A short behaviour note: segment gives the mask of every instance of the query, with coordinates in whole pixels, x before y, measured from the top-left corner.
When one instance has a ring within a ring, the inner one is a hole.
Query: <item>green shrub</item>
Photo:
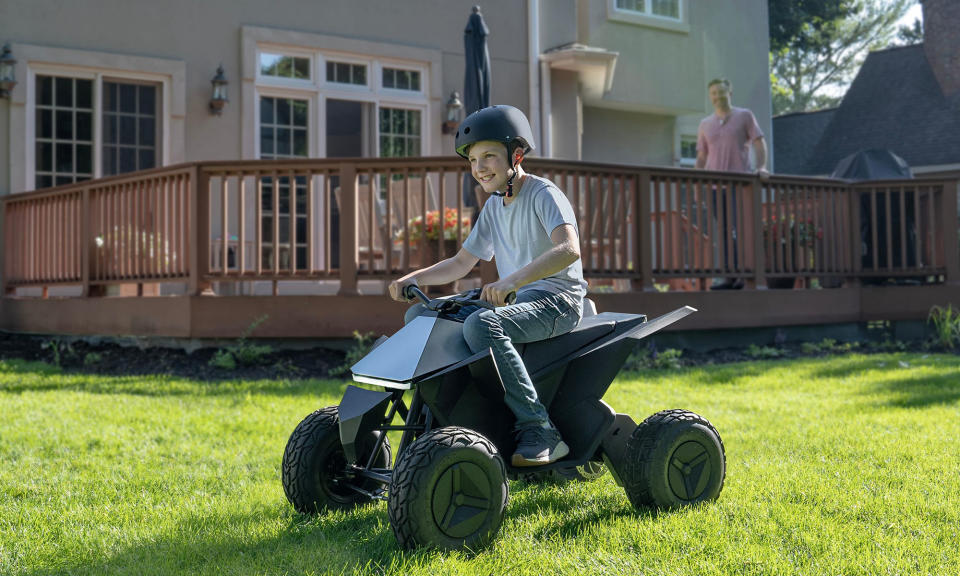
[[[96,366],[102,362],[102,357],[100,353],[94,352],[88,352],[84,357],[83,364],[87,367]]]
[[[960,310],[956,310],[952,308],[952,304],[948,304],[946,308],[939,306],[932,307],[928,316],[928,322],[932,324],[934,328],[934,333],[933,338],[935,343],[944,348],[951,349],[960,344]]]
[[[350,372],[350,367],[364,357],[372,350],[375,343],[375,333],[360,334],[358,331],[353,331],[354,343],[347,352],[343,364],[333,368],[329,372],[331,376],[341,376]]]
[[[755,344],[751,344],[746,351],[746,355],[754,359],[773,359],[782,357],[786,355],[786,352],[778,348],[767,346],[758,346]]]
[[[209,365],[226,370],[235,370],[238,364],[245,366],[251,366],[265,363],[274,350],[268,345],[256,345],[251,343],[249,339],[250,334],[260,325],[268,319],[269,315],[263,315],[255,320],[245,329],[236,343],[216,352],[209,362]]]

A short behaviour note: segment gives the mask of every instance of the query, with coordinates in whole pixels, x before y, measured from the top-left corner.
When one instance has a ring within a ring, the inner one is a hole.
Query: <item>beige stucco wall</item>
[[[672,165],[672,146],[674,139],[674,118],[669,116],[647,114],[639,112],[628,112],[592,107],[583,107],[583,121],[582,158],[586,161],[639,165]]]

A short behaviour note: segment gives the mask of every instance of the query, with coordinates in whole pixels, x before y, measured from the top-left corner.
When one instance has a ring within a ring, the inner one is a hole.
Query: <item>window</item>
[[[380,143],[380,157],[388,157],[420,156],[421,152],[421,111],[415,110],[381,107],[379,121]]]
[[[157,123],[159,108],[156,85],[107,81],[103,81],[103,168],[102,172],[104,176],[154,168],[157,164],[158,136]]]
[[[366,65],[331,61],[328,61],[326,68],[326,80],[332,83],[367,86],[366,73],[367,69]]]
[[[260,157],[264,159],[293,158],[308,157],[309,103],[305,100],[289,98],[260,97]],[[298,270],[307,268],[307,188],[306,177],[294,176],[294,197],[292,201],[290,176],[279,176],[278,181],[279,198],[276,216],[279,220],[279,269],[291,270],[291,202],[295,202],[295,230],[296,266]],[[274,269],[274,206],[272,177],[263,177],[261,181],[261,206],[262,210],[261,231],[262,246],[261,261],[263,269]]]
[[[623,11],[634,12],[645,15],[661,17],[676,20],[680,20],[680,0],[616,0],[616,8]]]
[[[310,58],[306,57],[300,57],[264,52],[260,54],[259,65],[260,73],[262,76],[308,80],[311,80],[310,65]]]
[[[410,70],[391,68],[383,68],[382,79],[383,88],[415,91],[420,92],[420,72],[415,70]]]
[[[37,75],[36,80],[36,181],[35,188],[42,188],[87,180],[93,177],[93,80]]]
[[[697,155],[697,137],[692,135],[682,135],[680,145],[680,166],[695,166]]]

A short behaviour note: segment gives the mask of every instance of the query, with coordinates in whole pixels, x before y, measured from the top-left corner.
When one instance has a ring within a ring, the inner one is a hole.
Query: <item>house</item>
[[[778,172],[794,174],[829,175],[841,159],[861,149],[880,148],[890,149],[905,160],[917,175],[960,170],[960,34],[960,3],[948,0],[923,0],[924,42],[916,45],[891,48],[870,53],[838,108],[819,112],[781,115],[774,119],[774,144]]]
[[[463,32],[473,1],[406,0],[402,5],[386,0],[238,3],[227,0],[150,2],[143,0],[125,2],[32,0],[0,3],[0,45],[7,43],[14,59],[16,84],[8,98],[0,100],[0,195],[134,170],[200,160],[308,157],[451,155],[454,135],[442,132],[450,92],[462,90],[464,77]],[[677,165],[689,158],[698,120],[710,110],[704,87],[713,76],[728,75],[737,87],[738,102],[753,109],[765,131],[770,125],[766,2],[744,12],[737,0],[641,2],[634,0],[491,0],[480,7],[490,31],[492,102],[510,103],[524,110],[533,122],[540,156],[634,164]],[[221,64],[229,100],[218,114],[210,114],[211,82]]]

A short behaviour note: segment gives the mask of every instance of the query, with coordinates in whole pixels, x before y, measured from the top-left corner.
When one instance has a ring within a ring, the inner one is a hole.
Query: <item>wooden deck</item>
[[[5,197],[2,206],[0,329],[17,332],[223,338],[237,337],[257,318],[268,315],[255,337],[348,338],[354,331],[387,333],[399,327],[404,307],[381,294],[385,282],[444,255],[452,255],[469,232],[471,208],[464,204],[465,163],[458,158],[430,158],[220,162],[186,164]],[[960,176],[853,184],[836,180],[775,176],[764,182],[745,174],[530,159],[526,163],[530,172],[550,178],[566,192],[578,216],[584,270],[599,309],[656,314],[687,304],[701,310],[675,327],[679,330],[924,319],[933,305],[960,304],[957,204]],[[712,278],[741,278],[747,288],[733,291],[705,290]],[[476,269],[475,276],[491,279],[493,268]],[[902,285],[873,285],[892,278]]]

